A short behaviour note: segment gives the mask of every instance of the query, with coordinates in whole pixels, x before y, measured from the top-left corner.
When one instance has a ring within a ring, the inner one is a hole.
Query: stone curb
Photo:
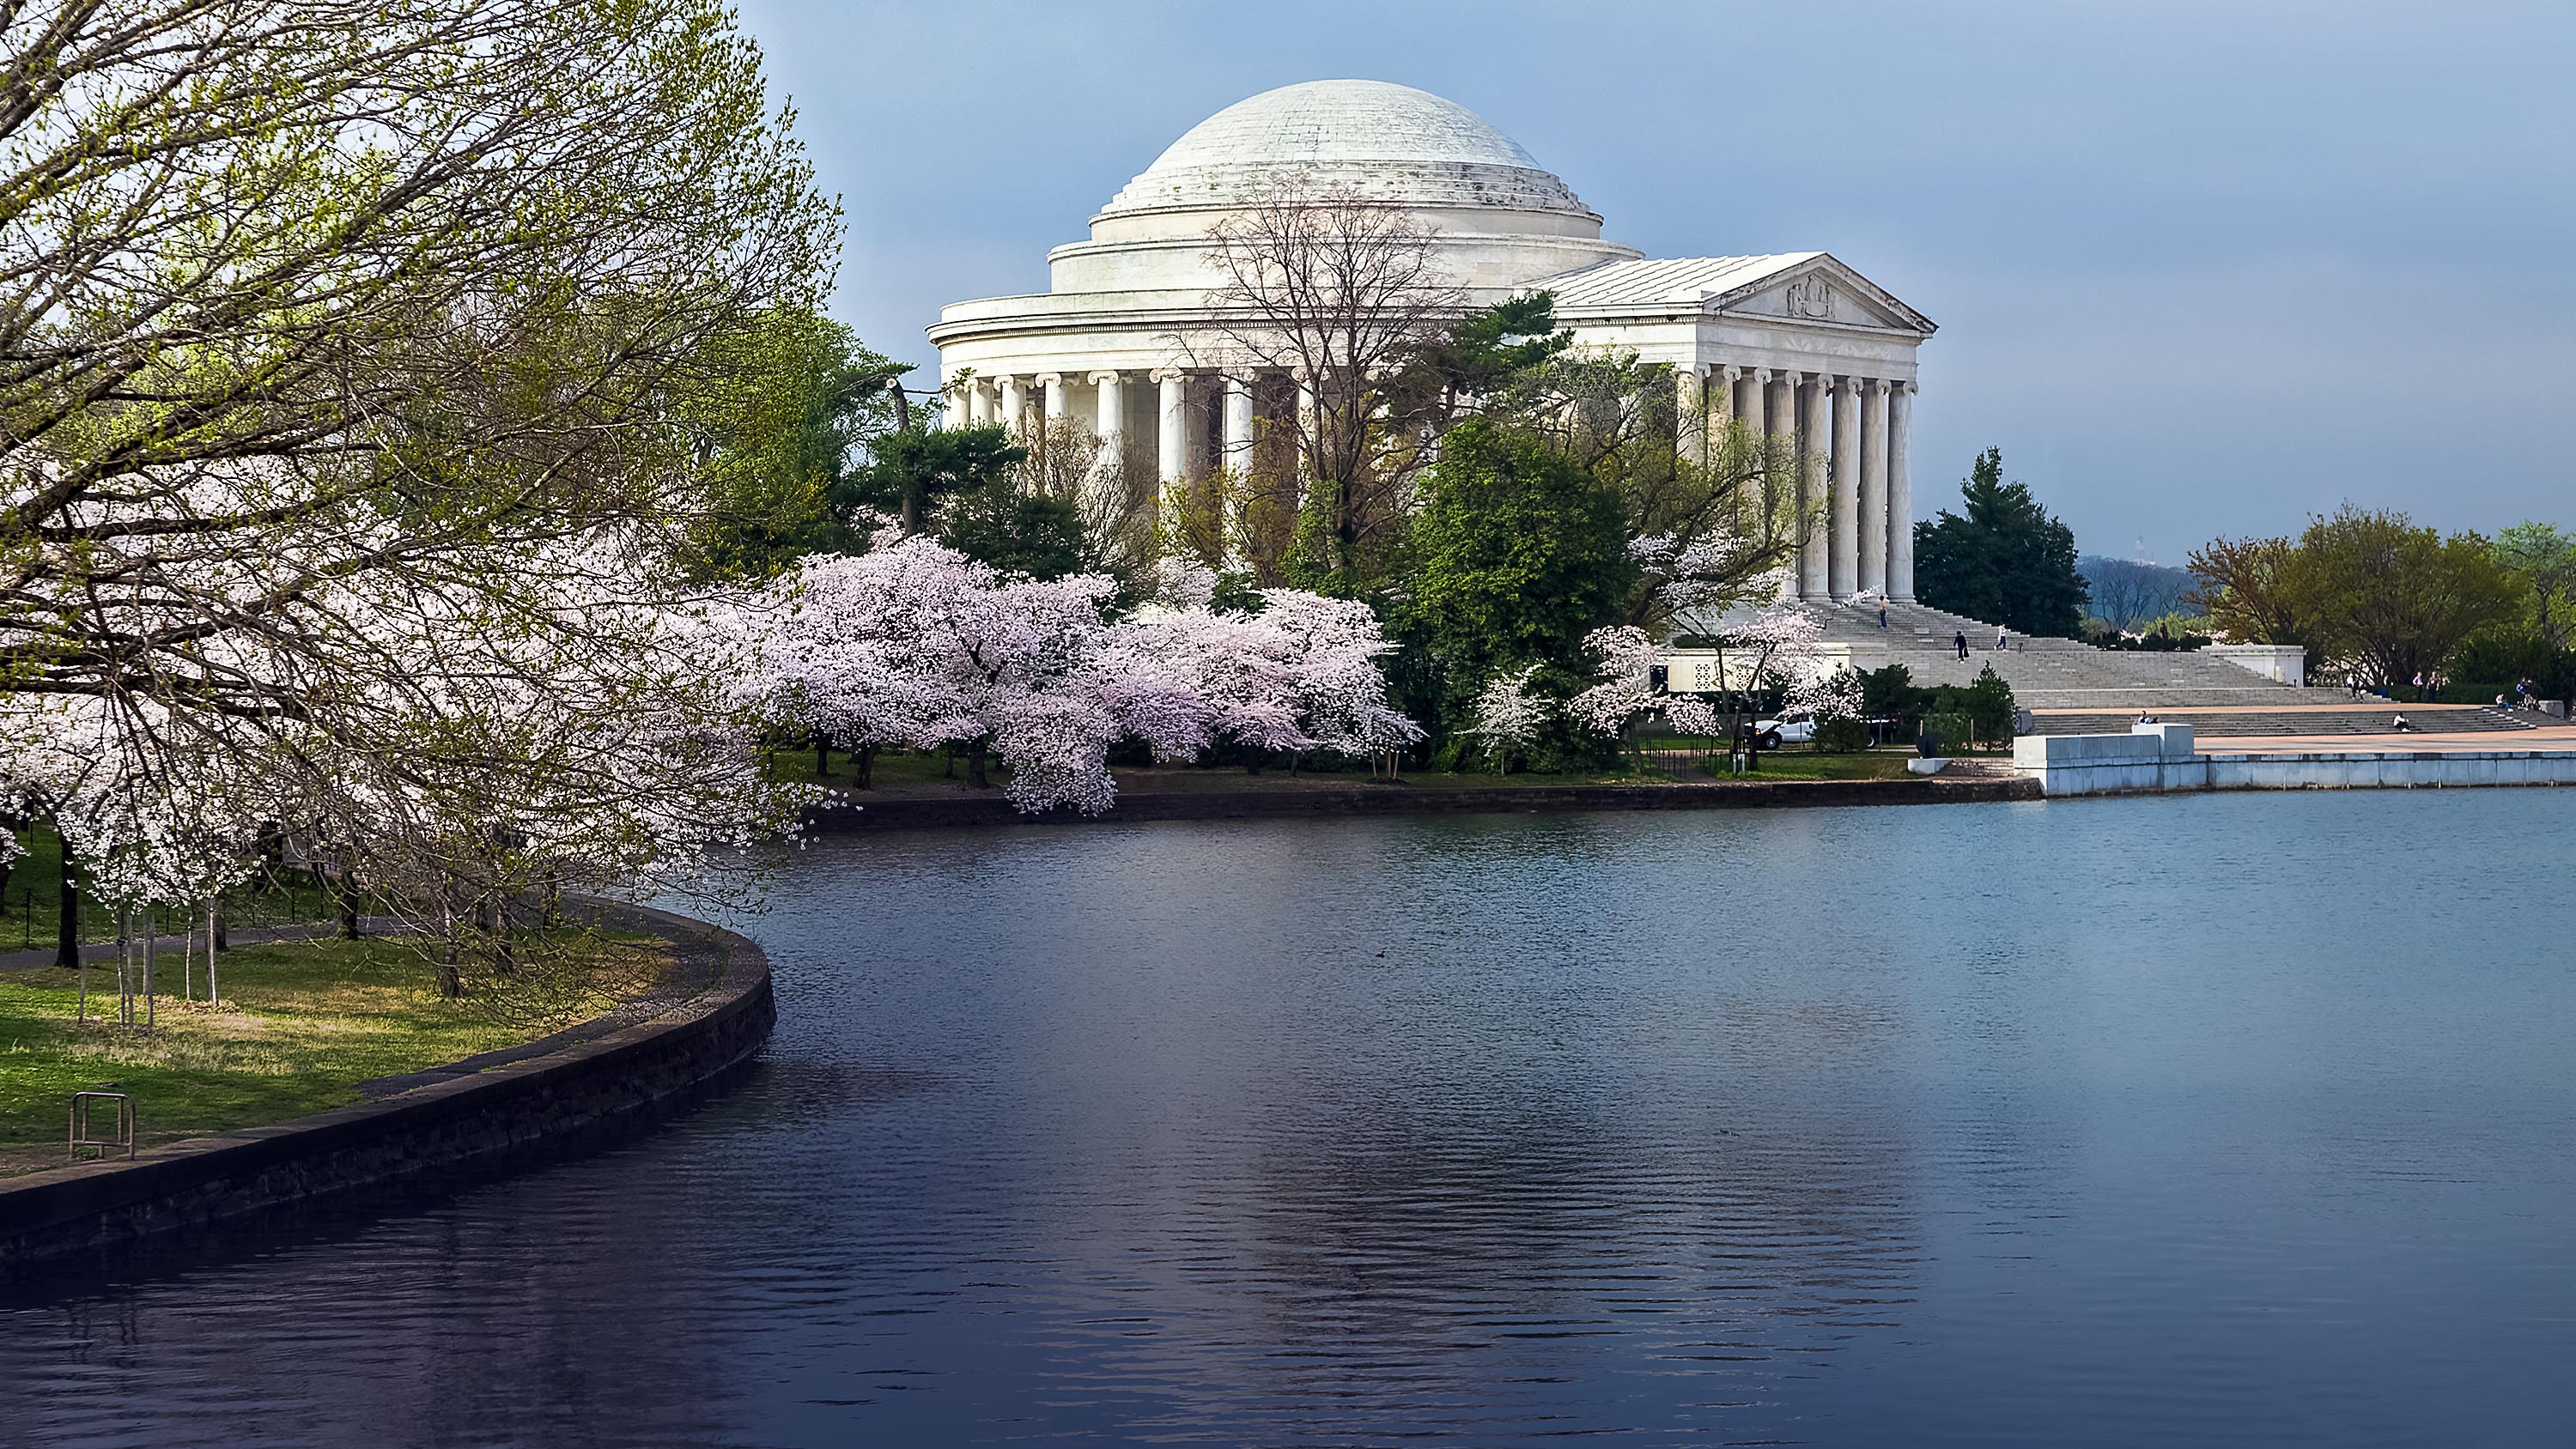
[[[47,1260],[448,1165],[569,1132],[696,1087],[747,1061],[767,1039],[776,1017],[767,958],[756,944],[737,934],[672,913],[620,906],[675,937],[709,938],[724,955],[723,970],[705,992],[657,1016],[551,1052],[289,1121],[167,1144],[130,1159],[76,1164],[0,1181],[0,1278]]]
[[[929,827],[1229,819],[1259,819],[1435,813],[1525,813],[1608,810],[1680,810],[1957,803],[2040,799],[2037,781],[2008,778],[1965,779],[1912,778],[1901,780],[1819,781],[1414,790],[1385,786],[1230,792],[1137,792],[1122,795],[1108,814],[1089,818],[1067,809],[1026,816],[1001,797],[858,799],[859,808],[831,808],[810,813],[806,827],[818,835]]]

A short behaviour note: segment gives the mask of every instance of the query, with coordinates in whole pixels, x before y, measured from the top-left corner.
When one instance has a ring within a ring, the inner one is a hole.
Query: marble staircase
[[[2012,686],[2018,706],[2029,709],[2082,709],[2109,714],[2198,706],[2286,706],[2343,701],[2341,691],[2311,691],[2277,683],[2222,658],[2195,653],[2104,650],[2071,639],[2013,636],[2008,651],[1995,651],[1996,626],[1918,604],[1889,604],[1884,629],[1875,603],[1808,604],[1826,621],[1825,644],[1847,646],[1865,667],[1880,648],[1889,662],[1904,664],[1917,687],[1971,684],[1988,664]],[[1970,644],[1969,659],[1957,659],[1953,639],[1963,633]]]

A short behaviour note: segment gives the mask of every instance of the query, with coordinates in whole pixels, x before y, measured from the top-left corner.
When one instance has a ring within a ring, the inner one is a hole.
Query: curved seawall
[[[621,906],[683,949],[711,957],[715,978],[702,992],[648,1019],[599,1031],[580,1028],[543,1042],[421,1074],[425,1082],[387,1096],[272,1125],[174,1142],[127,1159],[75,1164],[0,1182],[0,1278],[33,1263],[451,1165],[577,1130],[695,1089],[747,1061],[765,1042],[776,1019],[767,958],[756,944],[737,934],[671,913]]]

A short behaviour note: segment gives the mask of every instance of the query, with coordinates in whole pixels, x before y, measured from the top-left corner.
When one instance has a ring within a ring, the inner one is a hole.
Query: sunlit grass
[[[176,958],[163,957],[151,1028],[118,1026],[114,965],[94,962],[88,969],[87,1022],[79,1021],[80,972],[50,967],[0,973],[0,1173],[62,1161],[70,1095],[111,1081],[133,1096],[146,1143],[280,1120],[358,1100],[358,1084],[521,1043],[594,1016],[665,981],[672,966],[667,948],[647,938],[563,932],[523,938],[513,969],[470,972],[465,997],[440,997],[432,965],[412,942],[393,940],[284,942],[242,947],[221,956],[222,1004],[182,1001]],[[203,961],[197,963],[194,987],[204,993]]]

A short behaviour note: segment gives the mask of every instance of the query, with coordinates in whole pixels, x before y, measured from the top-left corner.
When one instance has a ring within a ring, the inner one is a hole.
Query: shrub
[[[1866,750],[1871,742],[1867,720],[1855,717],[1834,717],[1821,720],[1815,728],[1814,746],[1819,752],[1850,753]]]

